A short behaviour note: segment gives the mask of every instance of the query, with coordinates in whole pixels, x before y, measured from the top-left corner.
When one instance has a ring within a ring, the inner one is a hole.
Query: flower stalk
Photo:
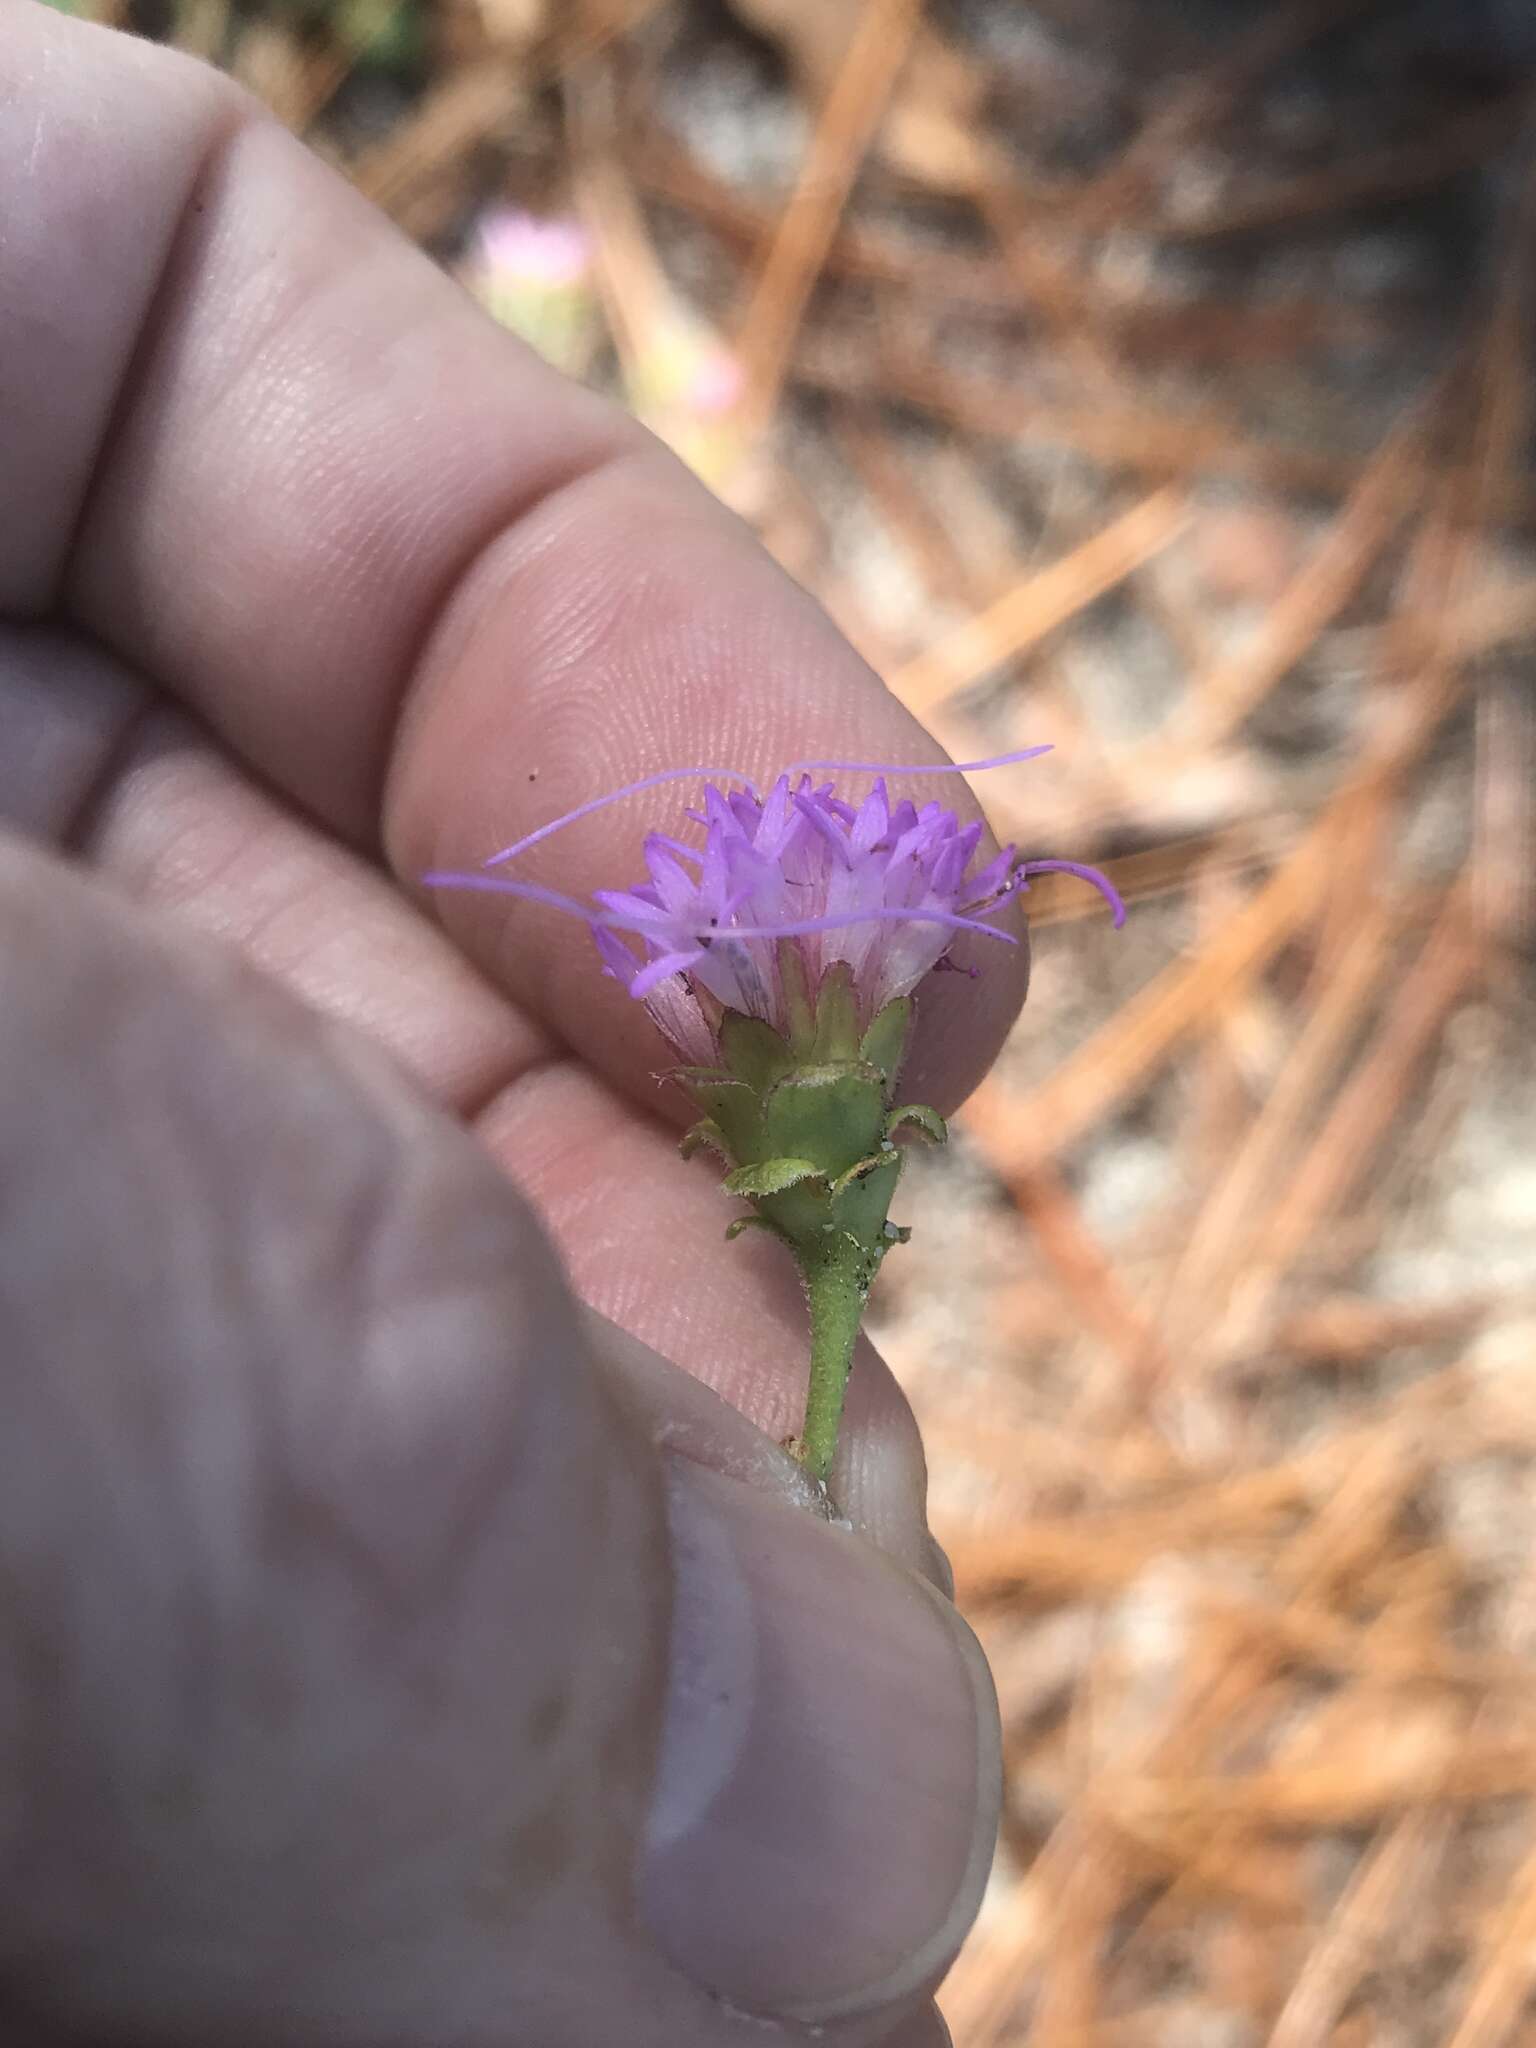
[[[782,1240],[795,1259],[808,1300],[811,1326],[810,1370],[804,1428],[787,1446],[822,1483],[831,1470],[854,1350],[869,1292],[886,1252],[909,1234],[888,1218],[904,1160],[894,1134],[905,1125],[935,1143],[945,1136],[942,1118],[920,1105],[896,1106],[896,1084],[913,1017],[910,996],[893,997],[861,1030],[852,969],[840,960],[826,969],[814,993],[807,984],[799,956],[784,941],[779,966],[787,991],[782,1029],[736,1010],[722,1011],[718,1022],[719,1065],[677,1068],[674,1074],[702,1115],[681,1143],[685,1156],[708,1147],[726,1164],[725,1191],[748,1201],[752,1212],[729,1227],[728,1237],[755,1226]]]

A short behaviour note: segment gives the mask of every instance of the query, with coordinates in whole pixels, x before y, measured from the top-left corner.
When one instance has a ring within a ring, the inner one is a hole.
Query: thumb
[[[0,1442],[0,2027],[114,2043],[528,2044],[528,2048],[704,2048],[762,2040],[761,2014],[824,2024],[849,2045],[942,2037],[917,2006],[974,1913],[992,1840],[997,1737],[990,1688],[974,1642],[938,1595],[854,1538],[736,1479],[662,1456],[581,1321],[530,1213],[470,1141],[364,1050],[216,952],[195,951],[37,855],[0,851],[0,1351],[7,1425]]]

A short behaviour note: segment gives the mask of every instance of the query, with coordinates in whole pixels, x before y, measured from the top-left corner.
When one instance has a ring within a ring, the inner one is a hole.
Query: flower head
[[[689,814],[706,831],[702,851],[655,832],[644,842],[648,880],[629,890],[597,892],[609,922],[593,927],[606,970],[647,1003],[660,1028],[690,1057],[709,1041],[702,996],[785,1031],[789,989],[817,986],[834,962],[846,962],[861,1018],[866,1024],[889,999],[910,993],[951,947],[956,934],[1003,900],[1007,880],[999,862],[969,876],[981,826],[962,826],[940,803],[892,802],[882,778],[857,809],[804,772],[793,781],[783,774],[764,797],[707,783],[701,810]],[[638,956],[621,932],[644,948]]]
[[[479,887],[536,897],[586,919],[606,971],[647,1007],[660,1029],[686,1060],[712,1058],[719,1012],[736,1011],[786,1033],[796,993],[816,990],[832,966],[845,965],[860,1020],[865,1026],[892,1000],[909,995],[947,958],[958,934],[969,931],[1006,944],[1016,941],[990,918],[1040,871],[1061,869],[1082,875],[1107,895],[1118,926],[1125,910],[1113,888],[1097,871],[1068,862],[1023,860],[1011,844],[978,867],[981,824],[965,823],[939,801],[892,800],[885,774],[954,773],[923,768],[883,771],[861,803],[854,805],[810,771],[861,768],[855,763],[804,763],[781,774],[764,796],[746,777],[705,769],[680,772],[703,779],[702,800],[684,816],[704,833],[701,846],[656,829],[643,841],[646,878],[630,888],[597,891],[590,907],[537,886],[490,875],[429,877],[435,883]],[[562,818],[501,852],[487,866],[500,865],[571,820]],[[655,777],[582,807],[572,819],[611,801],[677,778]]]

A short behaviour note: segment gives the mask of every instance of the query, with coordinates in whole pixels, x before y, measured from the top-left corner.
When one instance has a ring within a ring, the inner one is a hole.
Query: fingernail
[[[924,1573],[945,1597],[952,1601],[955,1590],[955,1578],[952,1564],[947,1553],[931,1532],[924,1531]]]
[[[675,1577],[669,1688],[660,1759],[640,1878],[641,1905],[657,1938],[676,1964],[700,1984],[746,2008],[817,2023],[892,2003],[936,1976],[956,1950],[980,1902],[995,1839],[1000,1773],[996,1707],[990,1677],[972,1634],[941,1596],[855,1537],[696,1466],[675,1464],[668,1497]]]

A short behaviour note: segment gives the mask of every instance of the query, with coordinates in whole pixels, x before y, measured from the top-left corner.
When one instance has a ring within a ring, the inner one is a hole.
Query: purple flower
[[[804,1427],[786,1446],[824,1486],[831,1474],[855,1343],[869,1289],[889,1249],[910,1234],[888,1218],[905,1159],[900,1132],[942,1144],[946,1126],[932,1108],[896,1098],[917,987],[947,962],[956,934],[972,931],[1004,944],[1017,942],[990,918],[1044,869],[1083,875],[1104,893],[1119,925],[1125,908],[1104,876],[1070,862],[1022,860],[1013,846],[977,866],[981,829],[935,801],[891,800],[885,775],[952,774],[1031,757],[1037,749],[958,769],[809,761],[787,768],[764,794],[736,771],[702,767],[659,774],[592,800],[504,849],[485,865],[496,868],[578,819],[615,802],[685,778],[703,783],[699,807],[684,812],[702,843],[654,830],[644,840],[645,879],[630,888],[598,890],[589,904],[543,885],[488,873],[428,875],[427,883],[511,894],[551,905],[587,923],[606,971],[644,1004],[686,1065],[674,1077],[700,1114],[680,1145],[685,1157],[702,1148],[724,1162],[726,1192],[750,1205],[726,1233],[765,1228],[794,1254],[809,1299],[811,1340]],[[874,772],[875,787],[855,806],[815,773]]]
[[[589,810],[684,775],[706,777],[701,806],[684,814],[704,834],[701,846],[655,830],[643,842],[647,879],[628,889],[597,891],[591,907],[539,886],[487,875],[433,875],[428,882],[503,891],[553,904],[587,921],[606,970],[640,1000],[685,1061],[705,1065],[716,1057],[715,1023],[721,1010],[745,1013],[785,1033],[792,989],[816,990],[829,968],[845,962],[863,1025],[945,963],[956,935],[969,930],[1008,944],[1016,941],[988,919],[1043,870],[1079,873],[1105,894],[1119,926],[1125,907],[1099,872],[1070,862],[1022,860],[1012,845],[976,868],[981,824],[965,824],[938,801],[891,800],[884,774],[954,773],[927,767],[885,771],[857,807],[840,797],[833,781],[814,782],[810,770],[856,770],[872,764],[810,762],[786,770],[763,796],[747,778],[716,769],[654,777],[584,806],[493,857],[496,866]],[[991,766],[1046,751],[1042,748],[967,768]]]

